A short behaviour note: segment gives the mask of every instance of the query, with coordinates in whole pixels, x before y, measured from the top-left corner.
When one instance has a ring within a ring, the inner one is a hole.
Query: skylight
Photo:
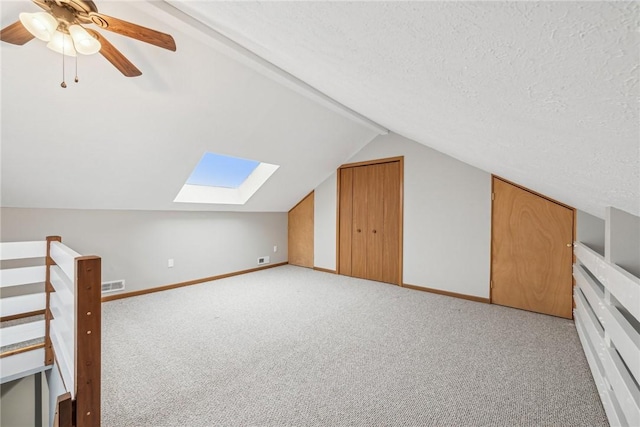
[[[174,202],[183,203],[237,204],[245,204],[280,166],[257,161],[206,152],[203,156],[174,200]]]
[[[256,168],[261,163],[257,161],[238,158],[206,152],[188,179],[186,184],[193,185],[199,185],[230,188],[238,188]]]

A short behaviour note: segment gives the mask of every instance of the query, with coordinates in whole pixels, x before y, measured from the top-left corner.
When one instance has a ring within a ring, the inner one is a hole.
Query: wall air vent
[[[103,294],[117,291],[124,290],[125,288],[125,281],[123,280],[116,280],[118,281],[103,282],[101,287],[101,291]]]

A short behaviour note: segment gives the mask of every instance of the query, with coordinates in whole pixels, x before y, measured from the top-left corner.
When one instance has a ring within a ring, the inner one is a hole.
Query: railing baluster
[[[54,361],[54,357],[50,335],[50,324],[52,317],[50,306],[50,295],[54,290],[51,284],[51,277],[50,272],[51,266],[55,264],[51,257],[51,242],[61,242],[61,236],[47,236],[46,240],[47,244],[45,261],[46,263],[46,273],[45,286],[46,296],[45,319],[46,322],[45,327],[45,359],[44,361],[45,365],[51,365]]]

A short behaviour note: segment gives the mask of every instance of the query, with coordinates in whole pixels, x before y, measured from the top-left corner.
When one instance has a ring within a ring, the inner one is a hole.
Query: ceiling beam
[[[164,0],[165,1],[135,2],[131,3],[146,13],[160,20],[207,45],[228,55],[263,75],[337,113],[370,129],[379,134],[385,134],[390,133],[388,129],[346,106],[253,52],[188,13],[188,3]]]

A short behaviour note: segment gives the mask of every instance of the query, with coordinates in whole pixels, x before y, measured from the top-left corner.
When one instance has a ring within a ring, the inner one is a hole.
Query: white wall
[[[491,178],[489,174],[394,133],[378,137],[350,159],[347,163],[405,155],[404,188],[404,255],[403,278],[404,283],[486,298],[489,298],[490,260],[491,199]],[[316,198],[316,212],[322,211],[327,217],[316,223],[315,236],[323,236],[326,240],[323,244],[316,246],[316,259],[325,263],[319,267],[335,269],[336,201],[335,174],[319,187],[325,202],[333,205],[325,211]],[[333,192],[325,187],[333,184]],[[331,207],[333,216],[329,219]]]
[[[622,210],[607,206],[605,215],[606,223],[605,258],[611,262],[623,268],[637,277],[640,277],[640,217],[631,214]]]
[[[605,221],[580,210],[577,210],[577,221],[576,228],[577,234],[576,239],[600,254],[604,256],[605,250]]]
[[[40,240],[49,235],[60,235],[66,244],[83,255],[97,255],[102,257],[102,281],[125,279],[126,285],[125,292],[150,288],[218,275],[257,267],[257,257],[270,256],[272,264],[287,261],[287,213],[182,212],[172,211],[69,210],[43,209],[0,208],[1,241]],[[174,259],[175,266],[171,268],[166,267],[169,258]],[[273,245],[278,245],[278,253],[273,252]]]
[[[48,410],[49,406],[48,399],[48,390],[44,375],[31,375],[26,377],[5,383],[0,386],[0,425],[3,427],[23,427],[46,426],[50,425]],[[41,398],[37,398],[36,379],[40,378],[41,383]],[[41,420],[36,419],[36,407],[40,408]]]
[[[314,266],[331,270],[336,270],[336,244],[337,186],[336,174],[334,173],[315,189],[314,194]]]

